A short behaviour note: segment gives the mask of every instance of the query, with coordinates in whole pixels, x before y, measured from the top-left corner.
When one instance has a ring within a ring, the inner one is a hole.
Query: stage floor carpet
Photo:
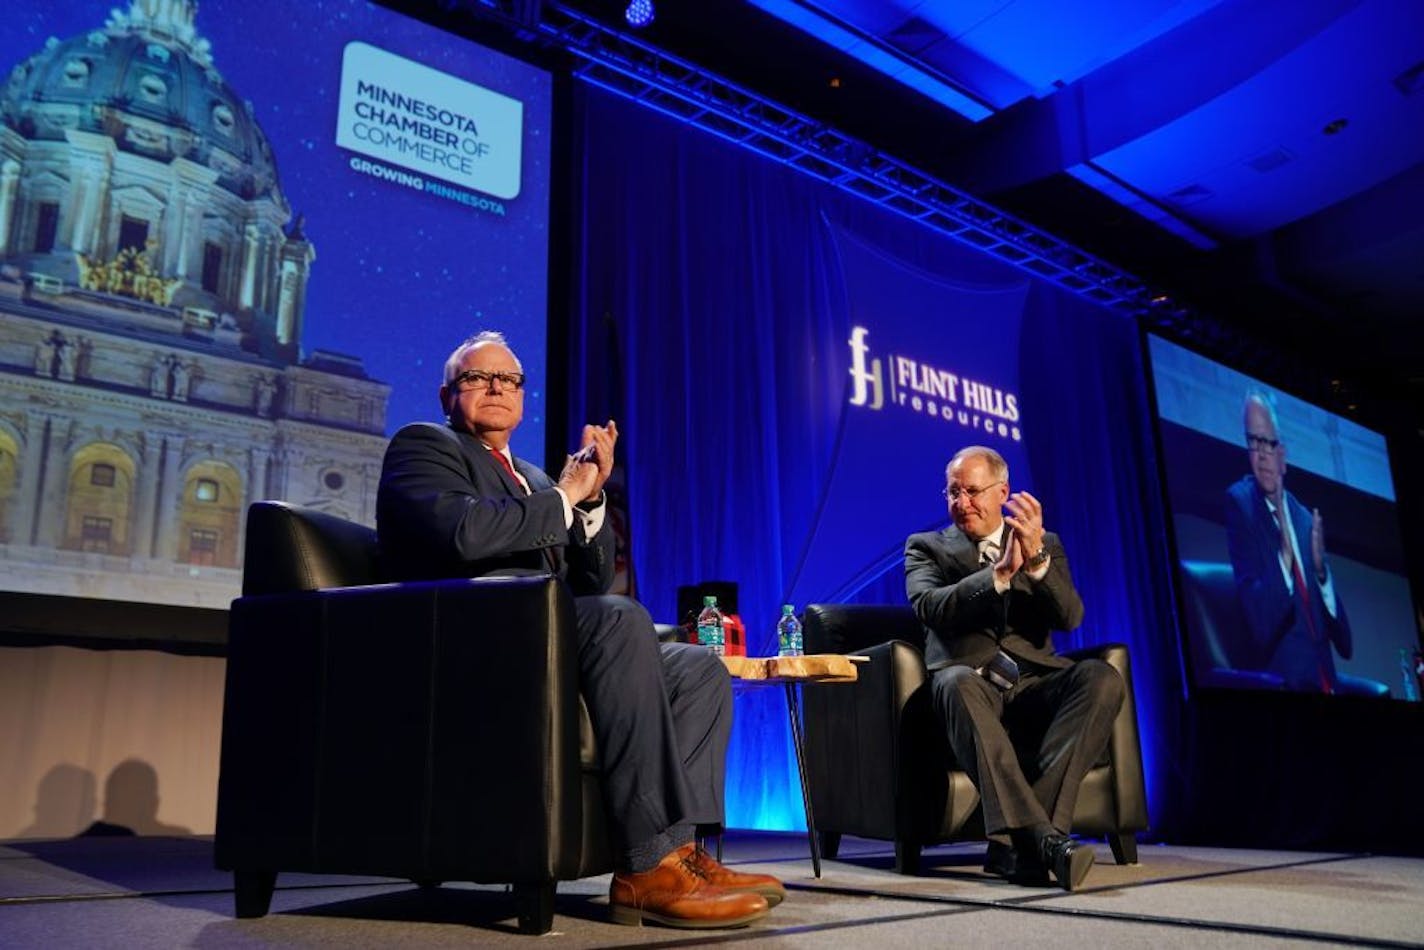
[[[424,892],[408,882],[385,879],[282,874],[270,914],[262,919],[233,919],[230,876],[213,868],[211,838],[88,838],[0,843],[0,947],[45,950],[75,947],[145,948],[559,946],[572,948],[663,947],[721,944],[835,947],[1147,947],[1424,947],[1424,858],[1143,845],[1138,865],[1118,867],[1105,844],[1097,847],[1098,864],[1079,893],[1017,887],[982,873],[982,843],[927,849],[921,877],[896,875],[890,843],[847,838],[819,880],[813,877],[805,835],[734,832],[724,842],[726,864],[777,874],[788,884],[788,899],[761,921],[744,930],[695,932],[618,926],[606,921],[607,875],[559,885],[553,934],[535,938],[516,933],[512,898],[500,887],[451,884]]]

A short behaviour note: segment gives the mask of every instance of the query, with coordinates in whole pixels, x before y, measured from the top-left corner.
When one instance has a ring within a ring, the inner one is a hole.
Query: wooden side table
[[[762,658],[735,656],[722,656],[723,661],[732,677],[747,686],[780,684],[784,686],[807,827],[807,832],[814,874],[818,880],[821,876],[820,848],[816,832],[804,761],[804,744],[798,686],[805,683],[840,683],[853,682],[859,677],[855,664],[865,658],[838,654],[813,654],[798,656],[777,656]]]

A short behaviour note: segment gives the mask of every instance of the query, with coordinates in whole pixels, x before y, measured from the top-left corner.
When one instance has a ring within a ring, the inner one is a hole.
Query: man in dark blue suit
[[[1323,519],[1318,509],[1309,510],[1285,489],[1286,447],[1279,434],[1276,415],[1269,394],[1255,390],[1246,396],[1243,418],[1251,473],[1228,488],[1225,508],[1230,557],[1238,593],[1261,668],[1281,675],[1289,689],[1333,693],[1341,688],[1333,662],[1332,645],[1343,659],[1352,655],[1351,630],[1325,556]]]
[[[604,594],[612,582],[614,538],[605,518],[603,487],[612,469],[616,424],[584,426],[580,451],[569,459],[556,482],[537,467],[512,455],[508,443],[523,414],[524,376],[521,365],[500,334],[485,332],[470,338],[448,357],[439,396],[448,424],[416,423],[397,431],[386,451],[378,494],[377,525],[382,557],[389,570],[405,580],[555,572],[574,592],[579,642],[580,685],[597,738],[605,795],[620,861],[609,892],[613,920],[636,925],[645,919],[680,927],[728,927],[749,924],[785,896],[781,883],[769,875],[733,873],[696,846],[696,826],[720,826],[723,819],[723,779],[732,712],[729,676],[719,659],[700,646],[659,643],[649,613],[632,599]]]

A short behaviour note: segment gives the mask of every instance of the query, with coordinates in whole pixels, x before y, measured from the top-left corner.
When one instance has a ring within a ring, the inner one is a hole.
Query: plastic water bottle
[[[1399,648],[1403,690],[1403,699],[1410,701],[1420,701],[1419,691],[1412,651],[1407,648]]]
[[[723,617],[717,606],[716,596],[708,595],[703,598],[703,608],[697,619],[697,641],[718,656],[723,655],[725,651],[725,633],[723,625]]]
[[[777,625],[777,638],[779,655],[786,656],[797,656],[803,654],[803,641],[802,626],[795,615],[793,605],[785,604],[782,608],[782,615]]]

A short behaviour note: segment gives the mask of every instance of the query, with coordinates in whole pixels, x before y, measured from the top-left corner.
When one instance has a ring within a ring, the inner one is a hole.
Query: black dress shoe
[[[1024,855],[1012,846],[998,841],[990,841],[986,850],[984,868],[985,872],[1024,886],[1049,886],[1049,875],[1047,869],[1037,860]]]
[[[1040,847],[1043,865],[1052,871],[1054,877],[1065,891],[1075,891],[1086,877],[1095,860],[1094,850],[1063,835],[1050,835],[1042,840]]]
[[[985,854],[984,871],[989,874],[1004,878],[1011,878],[1016,870],[1016,853],[1012,846],[998,841],[990,840]]]

